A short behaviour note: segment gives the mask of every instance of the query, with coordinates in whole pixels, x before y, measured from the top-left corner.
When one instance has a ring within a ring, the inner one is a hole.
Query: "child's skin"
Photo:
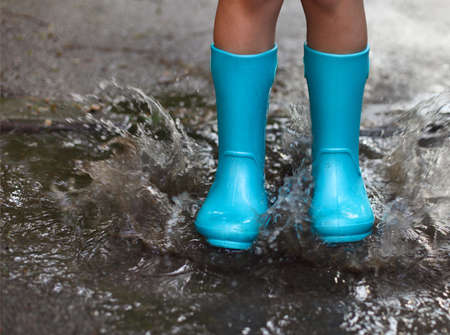
[[[256,54],[270,49],[274,46],[276,25],[283,0],[219,0],[214,27],[214,43],[217,48],[237,54]],[[307,23],[307,45],[313,49],[327,53],[344,54],[359,52],[367,47],[367,31],[363,0],[301,0]]]
[[[212,246],[244,250],[250,248],[260,223],[256,214],[264,212],[267,205],[263,186],[264,131],[268,100],[276,69],[277,49],[274,45],[276,26],[283,0],[218,0],[214,32],[214,45],[211,49],[211,68],[216,92],[220,148],[218,169],[214,183],[197,217],[196,226]],[[311,207],[312,231],[327,243],[342,243],[362,240],[371,233],[374,218],[361,176],[358,160],[358,140],[362,101],[369,67],[369,50],[367,46],[367,32],[363,0],[301,0],[307,23],[307,45],[304,49],[304,63],[310,101],[311,119],[313,143],[312,147],[314,190]]]

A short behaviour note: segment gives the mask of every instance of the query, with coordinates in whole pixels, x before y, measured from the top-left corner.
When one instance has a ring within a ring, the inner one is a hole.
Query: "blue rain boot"
[[[267,209],[267,197],[264,186],[265,133],[269,94],[274,79],[277,63],[277,46],[265,52],[252,55],[235,54],[221,50],[211,45],[211,69],[216,95],[219,142],[219,151],[218,166],[213,184],[197,216],[195,225],[199,233],[203,235],[212,246],[244,250],[249,248],[257,237],[261,221],[260,217]]]
[[[362,240],[371,233],[374,217],[361,176],[358,157],[359,153],[359,132],[362,103],[365,83],[369,72],[369,48],[355,54],[333,54],[321,52],[312,49],[304,44],[304,58],[305,76],[308,83],[313,140],[312,151],[313,165],[312,170],[314,181],[314,193],[310,210],[313,231],[324,241],[329,243],[352,242]]]

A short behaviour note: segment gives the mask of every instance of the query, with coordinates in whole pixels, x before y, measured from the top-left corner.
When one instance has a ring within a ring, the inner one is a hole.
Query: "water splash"
[[[268,130],[269,146],[267,171],[280,173],[284,166],[298,167],[283,177],[269,177],[267,181],[273,204],[265,214],[270,220],[270,224],[264,227],[253,251],[255,255],[272,258],[291,256],[322,266],[335,266],[357,272],[385,269],[418,269],[421,274],[443,271],[444,253],[448,250],[449,214],[448,156],[449,94],[441,94],[421,103],[410,110],[402,111],[393,123],[396,129],[391,137],[368,137],[361,140],[361,161],[362,169],[376,217],[376,229],[374,234],[364,242],[338,246],[331,249],[315,238],[310,229],[309,209],[312,191],[309,120],[304,106],[292,106],[290,119],[269,118]],[[107,125],[120,135],[104,143],[114,154],[109,160],[80,162],[80,173],[87,173],[94,181],[74,199],[77,208],[96,207],[95,217],[113,225],[109,230],[118,231],[121,237],[140,240],[156,252],[181,254],[206,247],[192,227],[196,213],[213,178],[215,164],[214,155],[216,148],[209,142],[194,139],[187,135],[180,121],[174,118],[155,100],[136,88],[122,87],[114,82],[104,82],[96,94],[85,98],[84,104],[98,104],[102,106],[101,113],[94,113],[90,118]]]
[[[115,82],[102,82],[97,93],[86,97],[78,97],[79,102],[88,106],[96,104],[101,106],[101,111],[88,116],[88,120],[101,123],[120,135],[105,142],[103,146],[112,152],[112,158],[105,160],[79,162],[79,171],[90,176],[92,182],[88,188],[71,195],[72,208],[80,208],[81,212],[74,215],[80,220],[89,221],[93,218],[102,222],[96,224],[103,231],[115,231],[121,238],[140,240],[153,250],[160,253],[176,252],[180,253],[200,242],[189,225],[197,208],[197,200],[190,195],[199,193],[212,170],[215,161],[211,158],[210,148],[194,141],[187,136],[179,120],[174,120],[155,99],[132,87],[122,87]],[[74,213],[69,211],[69,220],[73,221]],[[92,214],[81,213],[87,209],[93,210]]]
[[[450,230],[450,184],[449,180],[450,156],[449,136],[450,114],[450,93],[438,95],[420,103],[409,111],[404,112],[394,123],[400,128],[398,134],[393,137],[391,149],[388,153],[384,170],[386,199],[385,208],[379,228],[381,235],[377,243],[371,249],[372,259],[396,260],[396,265],[402,265],[403,269],[417,266],[421,273],[442,270],[441,266],[446,262],[446,254],[449,248],[448,237]]]
[[[351,270],[364,271],[373,269],[377,271],[383,268],[395,268],[399,271],[415,269],[424,275],[445,270],[446,256],[448,250],[450,185],[449,170],[450,149],[449,145],[450,94],[443,94],[433,97],[402,113],[393,123],[398,128],[392,137],[380,140],[375,138],[363,140],[362,145],[373,147],[377,155],[362,153],[362,165],[363,175],[368,184],[367,190],[373,206],[376,217],[376,230],[374,235],[368,238],[365,242],[334,247],[332,251],[314,239],[309,229],[310,224],[308,210],[312,192],[311,176],[309,171],[310,161],[309,141],[305,137],[309,124],[304,108],[294,108],[292,114],[293,125],[286,132],[284,143],[286,151],[303,159],[298,169],[290,176],[285,178],[284,185],[279,189],[277,199],[267,214],[272,217],[271,225],[264,230],[262,245],[267,250],[295,253],[314,263],[334,264]]]

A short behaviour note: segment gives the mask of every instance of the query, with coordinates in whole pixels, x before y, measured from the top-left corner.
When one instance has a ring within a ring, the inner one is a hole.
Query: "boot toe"
[[[223,203],[213,203],[206,201],[202,207],[197,217],[195,224],[198,232],[205,237],[209,244],[215,246],[233,249],[246,250],[250,248],[254,240],[257,238],[261,221],[260,214],[249,205],[244,203],[239,206],[235,206],[231,208],[224,208]]]
[[[313,224],[312,229],[325,243],[339,243],[359,241],[370,235],[373,226],[374,218],[373,216],[368,216],[364,217],[353,215],[355,216],[350,217],[340,214],[336,214],[332,215],[326,215],[313,217]]]

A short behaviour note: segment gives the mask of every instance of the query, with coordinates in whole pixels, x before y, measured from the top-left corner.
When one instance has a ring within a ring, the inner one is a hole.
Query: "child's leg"
[[[274,45],[276,24],[283,0],[219,0],[216,16],[214,30],[214,43],[217,48],[238,54],[256,54],[271,49]]]
[[[307,45],[313,49],[320,51],[337,54],[354,53],[365,49],[367,44],[367,31],[363,0],[301,0],[305,13],[307,21]]]
[[[304,54],[305,76],[308,83],[313,141],[312,149],[314,186],[314,193],[310,210],[313,230],[325,241],[333,243],[359,241],[370,234],[374,219],[360,172],[358,155],[360,118],[365,82],[368,75],[369,62],[367,42],[367,34],[363,4],[363,0],[302,0],[307,20],[307,43]]]
[[[274,79],[277,61],[277,48],[274,44],[275,26],[282,2],[282,0],[219,0],[214,35],[214,44],[211,48],[211,70],[215,88],[218,124],[219,146],[218,166],[213,184],[197,216],[195,224],[198,231],[214,246],[236,249],[249,249],[258,235],[260,224],[259,216],[267,210],[267,197],[264,186],[265,132],[269,93]]]

